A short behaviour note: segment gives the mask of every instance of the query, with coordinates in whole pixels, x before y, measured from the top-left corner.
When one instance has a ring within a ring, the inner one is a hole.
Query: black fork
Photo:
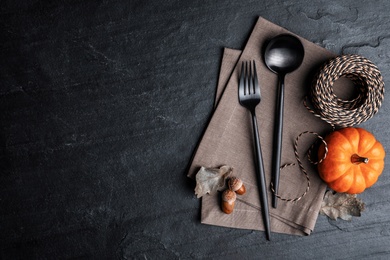
[[[267,240],[270,240],[270,223],[269,214],[268,197],[267,193],[265,175],[263,162],[262,157],[259,134],[255,110],[256,106],[260,103],[261,99],[260,87],[258,81],[255,61],[251,62],[246,61],[242,63],[240,79],[239,84],[239,101],[242,106],[248,109],[251,113],[254,137],[255,149],[255,157],[257,177],[258,182],[262,215]]]

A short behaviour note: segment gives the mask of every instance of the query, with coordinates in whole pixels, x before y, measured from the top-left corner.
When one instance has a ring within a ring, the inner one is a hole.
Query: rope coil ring
[[[378,112],[384,97],[384,82],[380,72],[377,66],[367,59],[359,55],[351,54],[336,57],[326,62],[319,71],[314,79],[313,85],[311,89],[311,102],[314,108],[311,112],[333,126],[348,127],[357,125],[369,119]],[[337,97],[333,90],[334,82],[342,77],[345,77],[351,80],[358,88],[358,96],[352,100],[343,100]]]

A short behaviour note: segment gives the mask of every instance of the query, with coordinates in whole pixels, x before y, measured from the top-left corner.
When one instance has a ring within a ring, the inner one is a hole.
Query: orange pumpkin
[[[328,148],[328,153],[326,157],[318,166],[319,175],[328,185],[332,189],[336,192],[354,194],[360,193],[373,185],[381,174],[384,168],[385,151],[383,147],[371,133],[361,128],[356,128],[348,127],[333,132],[325,138]],[[319,149],[318,154],[319,158],[323,158],[325,151],[325,147],[323,143]]]

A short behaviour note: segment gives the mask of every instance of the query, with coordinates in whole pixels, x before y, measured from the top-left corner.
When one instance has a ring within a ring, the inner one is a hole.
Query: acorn
[[[228,189],[224,191],[222,195],[222,211],[227,214],[231,214],[233,211],[236,199],[236,193],[233,191],[229,189]]]
[[[245,194],[246,190],[246,189],[242,181],[239,179],[235,177],[233,177],[229,179],[228,185],[230,189],[240,195],[241,195]]]

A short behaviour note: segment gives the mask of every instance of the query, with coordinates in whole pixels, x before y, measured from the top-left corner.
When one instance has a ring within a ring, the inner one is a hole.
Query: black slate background
[[[347,53],[361,54],[376,63],[381,70],[386,84],[390,78],[390,2],[385,0],[373,1],[348,0],[340,1],[174,1],[104,1],[2,1],[0,10],[0,259],[182,259],[195,258],[232,259],[388,259],[390,255],[390,181],[387,158],[385,171],[376,185],[359,196],[367,205],[362,217],[350,221],[331,221],[320,215],[314,233],[306,238],[274,233],[272,242],[265,241],[263,232],[231,229],[200,224],[200,202],[193,193],[194,182],[186,178],[186,170],[195,147],[211,115],[223,47],[242,49],[259,15],[338,54]],[[377,115],[362,126],[376,135],[388,150],[390,146],[389,102],[386,95],[385,102]]]

